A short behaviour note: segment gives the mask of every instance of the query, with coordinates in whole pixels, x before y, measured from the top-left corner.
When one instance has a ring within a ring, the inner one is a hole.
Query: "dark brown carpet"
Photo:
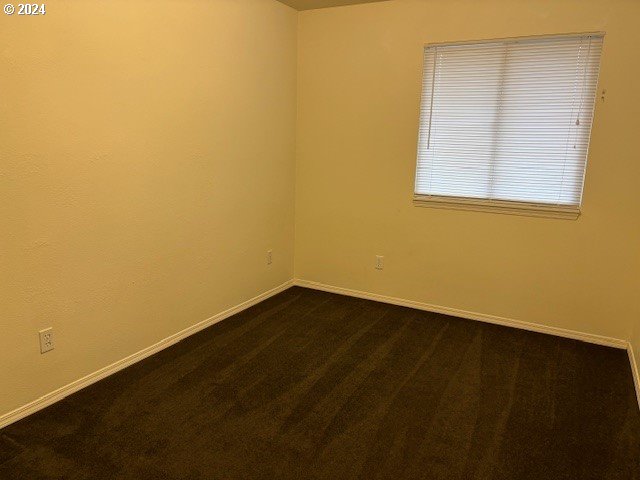
[[[332,479],[600,479],[640,479],[640,416],[626,352],[554,337],[294,287],[7,428],[0,432],[0,479]]]

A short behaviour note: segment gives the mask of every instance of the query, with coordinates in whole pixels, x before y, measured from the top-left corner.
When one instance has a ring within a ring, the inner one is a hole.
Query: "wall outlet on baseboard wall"
[[[384,268],[384,256],[377,255],[376,258],[375,268],[378,270],[383,270]]]
[[[39,330],[40,349],[41,355],[54,349],[54,338],[52,326],[48,328],[40,331]]]
[[[267,265],[271,265],[273,262],[273,252],[272,250],[268,250],[267,252],[266,261]]]

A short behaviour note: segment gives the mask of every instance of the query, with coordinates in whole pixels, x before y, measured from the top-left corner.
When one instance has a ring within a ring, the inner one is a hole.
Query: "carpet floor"
[[[626,352],[572,340],[294,287],[93,385],[0,431],[0,479],[119,479],[243,479],[510,479],[640,479],[640,416]]]

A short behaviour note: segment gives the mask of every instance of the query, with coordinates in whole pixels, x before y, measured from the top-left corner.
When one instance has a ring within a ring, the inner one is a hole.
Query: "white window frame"
[[[505,200],[480,199],[476,198],[419,194],[415,193],[417,186],[417,181],[414,185],[413,205],[420,207],[439,208],[472,211],[478,211],[505,214],[576,220],[580,216],[582,209],[583,193],[580,197],[580,204],[576,206],[568,206]],[[423,52],[430,47],[458,45],[472,45],[505,41],[525,41],[529,40],[561,38],[580,36],[598,36],[605,37],[606,32],[590,32],[544,35],[508,37],[489,39],[448,42],[431,42],[423,45]],[[595,123],[595,107],[597,103],[597,93],[600,87],[600,83],[598,78],[592,126],[592,130]],[[583,174],[586,175],[588,160],[589,148],[587,148],[587,157]],[[414,172],[417,172],[418,164],[416,159],[416,167]],[[419,126],[423,119],[419,118]]]

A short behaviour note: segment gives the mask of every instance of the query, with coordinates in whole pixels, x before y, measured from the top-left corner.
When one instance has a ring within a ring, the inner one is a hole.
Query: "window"
[[[603,34],[578,35],[501,40],[483,42],[429,45],[425,47],[423,84],[414,202],[431,206],[498,210],[503,212],[575,218],[579,215],[603,40]]]

